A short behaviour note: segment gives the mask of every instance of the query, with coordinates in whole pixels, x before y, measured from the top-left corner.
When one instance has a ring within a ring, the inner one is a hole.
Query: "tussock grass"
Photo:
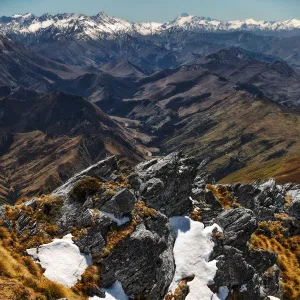
[[[104,257],[108,256],[115,246],[119,244],[122,240],[131,235],[134,231],[137,225],[142,222],[144,218],[153,218],[157,215],[157,211],[155,209],[147,207],[144,201],[138,201],[140,202],[136,203],[135,208],[132,214],[132,218],[130,222],[121,227],[113,228],[108,232],[107,237],[106,246],[102,252],[100,256],[100,258],[104,258]]]
[[[98,179],[90,177],[86,178],[85,178],[80,181],[76,183],[71,192],[71,196],[77,201],[82,202],[84,202],[88,196],[90,196],[95,195],[97,191],[101,188],[101,185]]]
[[[170,292],[165,296],[165,300],[184,300],[188,294],[189,292],[188,281],[187,279],[183,279],[178,285],[174,293]]]
[[[262,234],[259,235],[255,234],[251,237],[250,246],[255,248],[264,249],[278,254],[278,265],[281,271],[282,283],[281,283],[284,296],[284,300],[296,300],[300,299],[300,237],[296,236],[288,238],[285,238],[284,233],[284,229],[280,221],[260,222],[259,229],[263,231],[265,230],[271,233],[271,237],[267,237],[266,235]]]
[[[100,266],[89,266],[81,276],[81,280],[77,282],[77,284],[71,289],[78,294],[80,294],[91,295],[93,291],[98,289],[100,285]]]
[[[240,206],[237,202],[237,200],[233,192],[229,191],[227,187],[222,185],[214,185],[208,184],[207,187],[207,189],[211,191],[215,197],[220,203],[224,209],[228,209],[235,208]]]
[[[189,215],[190,219],[194,220],[192,221],[202,222],[203,219],[202,214],[200,210],[195,210],[191,211]]]
[[[0,281],[5,283],[0,290],[0,299],[16,299],[25,300],[38,299],[43,300],[52,299],[67,298],[76,300],[82,299],[86,299],[86,297],[75,294],[72,290],[65,287],[57,283],[51,281],[44,277],[42,268],[38,265],[29,257],[18,253],[14,247],[10,246],[10,242],[13,240],[6,228],[0,227],[0,233],[1,237],[0,246]]]

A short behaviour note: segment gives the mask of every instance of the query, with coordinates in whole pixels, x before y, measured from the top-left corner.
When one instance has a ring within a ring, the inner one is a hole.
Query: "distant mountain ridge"
[[[61,14],[55,15],[45,14],[39,17],[29,14],[19,14],[8,17],[0,17],[0,33],[4,34],[28,48],[47,58],[56,62],[76,66],[94,68],[107,63],[126,60],[131,63],[143,73],[148,74],[165,69],[178,67],[182,65],[192,63],[200,57],[206,56],[225,48],[238,47],[259,54],[262,61],[284,60],[293,67],[300,67],[300,21],[295,19],[279,22],[255,21],[251,19],[240,21],[225,22],[203,17],[199,17],[183,14],[171,21],[164,23],[146,22],[138,23],[130,22],[117,18],[111,17],[102,12],[94,16],[88,16],[80,14]],[[126,70],[128,76],[134,74],[137,70]]]
[[[257,21],[251,18],[250,19],[230,21],[223,21],[201,16],[200,17],[187,14],[182,14],[173,20],[164,23],[150,22],[131,22],[118,18],[109,16],[103,12],[93,16],[89,16],[82,14],[77,14],[67,13],[54,15],[48,14],[37,16],[29,13],[23,14],[16,14],[10,17],[4,16],[0,18],[0,27],[2,31],[10,33],[31,34],[47,30],[56,30],[57,34],[66,33],[74,35],[79,39],[86,38],[97,39],[103,35],[108,34],[132,33],[144,35],[161,34],[166,31],[171,30],[187,30],[192,31],[215,32],[249,31],[258,33],[276,35],[280,34],[285,35],[300,35],[300,20],[296,19],[291,19],[283,21]]]

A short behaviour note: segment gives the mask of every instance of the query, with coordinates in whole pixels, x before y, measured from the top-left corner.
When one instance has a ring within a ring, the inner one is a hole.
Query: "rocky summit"
[[[13,206],[4,205],[0,207],[1,226],[0,261],[0,299],[7,299],[112,299],[187,300],[226,299],[258,300],[277,299],[300,299],[299,259],[300,225],[299,221],[300,199],[300,186],[293,184],[277,185],[274,179],[250,184],[217,184],[212,176],[205,171],[204,162],[194,157],[187,156],[179,151],[164,157],[159,157],[139,164],[134,167],[121,157],[113,156],[101,161],[76,175],[50,194],[20,200]]]

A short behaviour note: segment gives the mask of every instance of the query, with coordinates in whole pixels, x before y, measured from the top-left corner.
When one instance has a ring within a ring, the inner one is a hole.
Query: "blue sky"
[[[300,0],[210,0],[206,1],[200,0],[0,0],[0,15],[11,15],[15,13],[20,13],[31,12],[37,15],[40,15],[47,12],[52,13],[67,12],[84,13],[89,15],[93,15],[103,11],[110,15],[133,21],[166,21],[172,19],[180,14],[184,12],[194,15],[203,16],[208,16],[223,20],[228,20],[250,18],[268,20],[283,20],[293,18],[300,18]]]

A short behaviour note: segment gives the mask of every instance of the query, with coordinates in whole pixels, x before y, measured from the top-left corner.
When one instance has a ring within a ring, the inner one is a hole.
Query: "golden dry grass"
[[[165,296],[165,300],[184,300],[186,297],[189,291],[188,284],[187,286],[188,281],[187,279],[183,279],[178,285],[174,293],[170,292]]]
[[[43,276],[43,271],[30,257],[19,254],[14,247],[10,244],[13,239],[8,231],[4,228],[0,226],[0,237],[1,235],[0,250],[0,299],[4,299],[33,300],[37,299],[41,300],[52,299],[67,298],[76,300],[87,299],[85,296],[76,294],[70,289],[49,280]]]
[[[32,248],[40,246],[39,245],[48,243],[52,241],[54,237],[56,237],[58,233],[58,229],[55,222],[60,213],[60,210],[63,204],[63,198],[51,195],[47,196],[43,195],[38,200],[36,209],[21,204],[14,207],[6,206],[5,211],[6,218],[12,221],[13,225],[11,236],[13,237],[12,242],[20,253],[24,253],[25,249]],[[39,225],[37,234],[31,235],[29,230],[24,231],[20,237],[16,237],[16,233],[15,229],[17,225],[17,221],[20,216],[20,211],[22,216],[28,217],[30,224],[38,223]]]
[[[278,265],[280,269],[281,273],[282,281],[282,288],[284,295],[284,299],[289,300],[300,300],[300,260],[299,262],[300,254],[300,237],[296,236],[289,238],[285,238],[284,233],[284,229],[280,221],[261,222],[259,228],[271,232],[271,238],[268,237],[262,234],[258,235],[254,234],[250,242],[250,246],[255,248],[264,249],[278,254]]]
[[[189,217],[189,218],[193,220],[193,221],[202,222],[203,218],[200,210],[194,210],[190,212]]]
[[[91,291],[95,290],[96,289],[100,286],[100,266],[89,266],[81,276],[81,280],[77,282],[77,284],[71,289],[77,294],[83,294],[87,295],[91,293]]]
[[[144,201],[138,201],[140,202],[136,203],[135,208],[132,214],[132,218],[130,222],[121,227],[119,227],[116,229],[112,229],[108,232],[107,237],[106,246],[103,250],[100,256],[100,258],[106,257],[111,252],[113,248],[117,245],[124,239],[132,234],[139,223],[141,223],[144,218],[152,218],[156,216],[157,215],[157,211],[155,209],[147,207]]]
[[[215,197],[220,203],[224,209],[229,209],[234,208],[239,206],[233,192],[230,192],[226,186],[220,185],[214,185],[208,184],[207,187],[208,190],[212,191],[212,192]]]

